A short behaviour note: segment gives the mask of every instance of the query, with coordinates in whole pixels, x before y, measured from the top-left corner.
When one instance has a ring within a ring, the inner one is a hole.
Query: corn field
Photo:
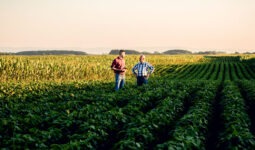
[[[113,76],[113,73],[110,67],[113,60],[116,56],[110,56],[106,55],[104,56],[0,56],[0,81],[3,82],[15,81],[13,82],[22,81],[28,82],[31,81],[89,81],[94,80],[106,81],[112,80]],[[195,62],[202,61],[203,57],[201,56],[173,56],[175,57],[167,56],[148,56],[148,61],[154,65],[164,64],[187,63],[191,63]],[[139,56],[126,56],[126,63],[129,70],[127,73],[128,78],[131,74],[131,70],[134,65],[139,61]]]

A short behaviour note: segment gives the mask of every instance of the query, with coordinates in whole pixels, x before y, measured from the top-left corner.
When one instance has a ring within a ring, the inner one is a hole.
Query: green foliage
[[[174,131],[171,131],[172,136],[171,140],[168,141],[162,144],[157,145],[157,149],[205,149],[206,136],[208,131],[208,123],[210,118],[211,120],[212,112],[212,103],[213,103],[216,91],[216,84],[208,83],[206,85],[202,86],[199,87],[204,89],[199,91],[195,93],[195,98],[193,99],[194,103],[190,108],[188,112],[177,122],[176,127]]]
[[[245,108],[245,104],[241,94],[237,86],[230,82],[226,82],[224,86],[222,102],[221,105],[224,107],[222,117],[224,121],[224,132],[221,133],[221,136],[219,144],[219,148],[224,149],[254,149],[255,147],[255,143],[254,138],[249,129],[251,124],[250,120],[246,112]]]
[[[140,87],[136,87],[135,80],[128,71],[127,75],[127,81],[124,89],[114,92],[113,73],[109,67],[114,57],[110,56],[35,56],[31,57],[23,56],[0,56],[0,62],[0,148],[5,149],[207,149],[208,136],[213,132],[219,133],[215,139],[216,149],[254,149],[255,119],[254,115],[255,105],[254,99],[255,79],[252,57],[229,57],[205,58],[201,56],[158,56],[150,55],[147,60],[156,67],[155,73],[149,80],[149,84]],[[216,113],[215,104],[221,109],[218,121],[221,121],[222,128],[216,131],[211,131],[209,127]],[[126,59],[127,66],[131,66],[138,62],[138,57],[130,55]]]

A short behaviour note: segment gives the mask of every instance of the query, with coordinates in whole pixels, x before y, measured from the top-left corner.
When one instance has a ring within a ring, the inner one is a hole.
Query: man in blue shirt
[[[149,77],[153,72],[154,71],[154,67],[152,65],[147,62],[145,62],[145,55],[141,55],[139,59],[140,62],[135,65],[132,69],[133,74],[137,77],[137,85],[140,86],[144,84],[147,84],[148,83],[148,79]]]

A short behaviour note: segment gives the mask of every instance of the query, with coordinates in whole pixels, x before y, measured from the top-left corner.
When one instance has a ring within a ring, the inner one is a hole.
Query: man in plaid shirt
[[[145,62],[145,55],[141,55],[139,59],[140,62],[135,65],[132,69],[133,74],[135,74],[137,78],[137,85],[140,86],[144,84],[147,84],[148,83],[148,79],[151,74],[153,73],[154,69],[154,67],[147,62]]]

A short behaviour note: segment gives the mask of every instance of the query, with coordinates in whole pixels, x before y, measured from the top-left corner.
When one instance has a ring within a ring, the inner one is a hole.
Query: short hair
[[[145,59],[145,55],[143,54],[141,54],[140,57],[144,57]]]
[[[123,52],[125,52],[125,50],[120,50],[119,53],[120,54]]]

